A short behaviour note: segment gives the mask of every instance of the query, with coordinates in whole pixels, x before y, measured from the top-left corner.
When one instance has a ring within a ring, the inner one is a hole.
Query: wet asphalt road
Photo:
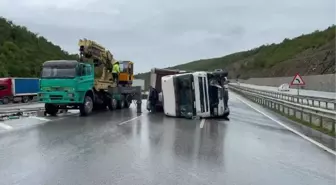
[[[141,117],[136,118],[135,110],[124,110],[98,113],[85,118],[78,117],[75,113],[45,120],[34,117],[8,122],[14,129],[0,133],[0,184],[51,185],[57,184],[66,185],[99,185],[103,184],[144,185],[170,185],[174,184],[189,185],[208,184],[250,185],[335,185],[335,156],[321,149],[300,137],[290,132],[271,120],[252,109],[237,99],[237,96],[231,95],[230,100],[231,112],[230,121],[212,120],[206,120],[204,124],[197,120],[189,120],[169,118],[159,114],[151,115],[144,111]],[[16,129],[17,122],[34,126]]]

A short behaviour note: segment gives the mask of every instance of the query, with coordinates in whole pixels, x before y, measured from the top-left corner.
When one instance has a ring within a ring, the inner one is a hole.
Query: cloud
[[[19,24],[27,26],[30,30],[46,37],[69,52],[78,52],[77,43],[79,38],[87,38],[95,40],[113,52],[117,59],[133,60],[136,64],[136,72],[146,72],[152,67],[165,67],[200,59],[221,56],[231,53],[256,47],[264,43],[281,42],[285,37],[290,38],[319,29],[324,29],[335,23],[335,0],[285,0],[281,1],[269,0],[196,0],[172,0],[168,1],[150,0],[135,1],[127,0],[60,0],[56,1],[36,0],[0,0],[0,15],[10,19]]]

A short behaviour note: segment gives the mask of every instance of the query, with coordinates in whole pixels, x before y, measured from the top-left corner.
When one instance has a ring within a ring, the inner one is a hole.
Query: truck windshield
[[[46,67],[42,69],[42,72],[41,77],[44,78],[74,78],[76,75],[76,68],[56,68]]]
[[[192,75],[184,75],[182,76],[177,76],[176,79],[175,84],[176,82],[175,88],[176,86],[176,93],[177,97],[176,98],[177,102],[176,105],[181,117],[189,117],[193,115],[193,108],[194,102],[192,96],[193,98],[193,91],[192,87],[193,77]]]

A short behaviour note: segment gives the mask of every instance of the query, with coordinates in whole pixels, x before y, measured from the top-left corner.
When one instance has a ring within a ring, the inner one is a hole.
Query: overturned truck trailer
[[[209,72],[203,71],[199,71],[201,72],[196,72],[172,75],[162,77],[162,86],[164,107],[164,111],[165,115],[173,117],[193,118],[197,117],[204,118],[211,118],[228,117],[230,111],[228,105],[228,93],[226,76],[220,73]]]
[[[224,71],[213,71],[191,72],[176,70],[156,69],[152,69],[150,83],[151,89],[150,89],[147,103],[149,111],[163,111],[167,116],[191,118],[194,117],[227,117],[230,112],[228,105],[228,82],[227,77],[228,73]],[[149,104],[155,101],[155,106]]]

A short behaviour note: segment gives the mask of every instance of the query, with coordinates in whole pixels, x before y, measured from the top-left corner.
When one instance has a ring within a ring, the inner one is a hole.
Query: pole
[[[297,85],[297,94],[299,97],[299,85]]]

